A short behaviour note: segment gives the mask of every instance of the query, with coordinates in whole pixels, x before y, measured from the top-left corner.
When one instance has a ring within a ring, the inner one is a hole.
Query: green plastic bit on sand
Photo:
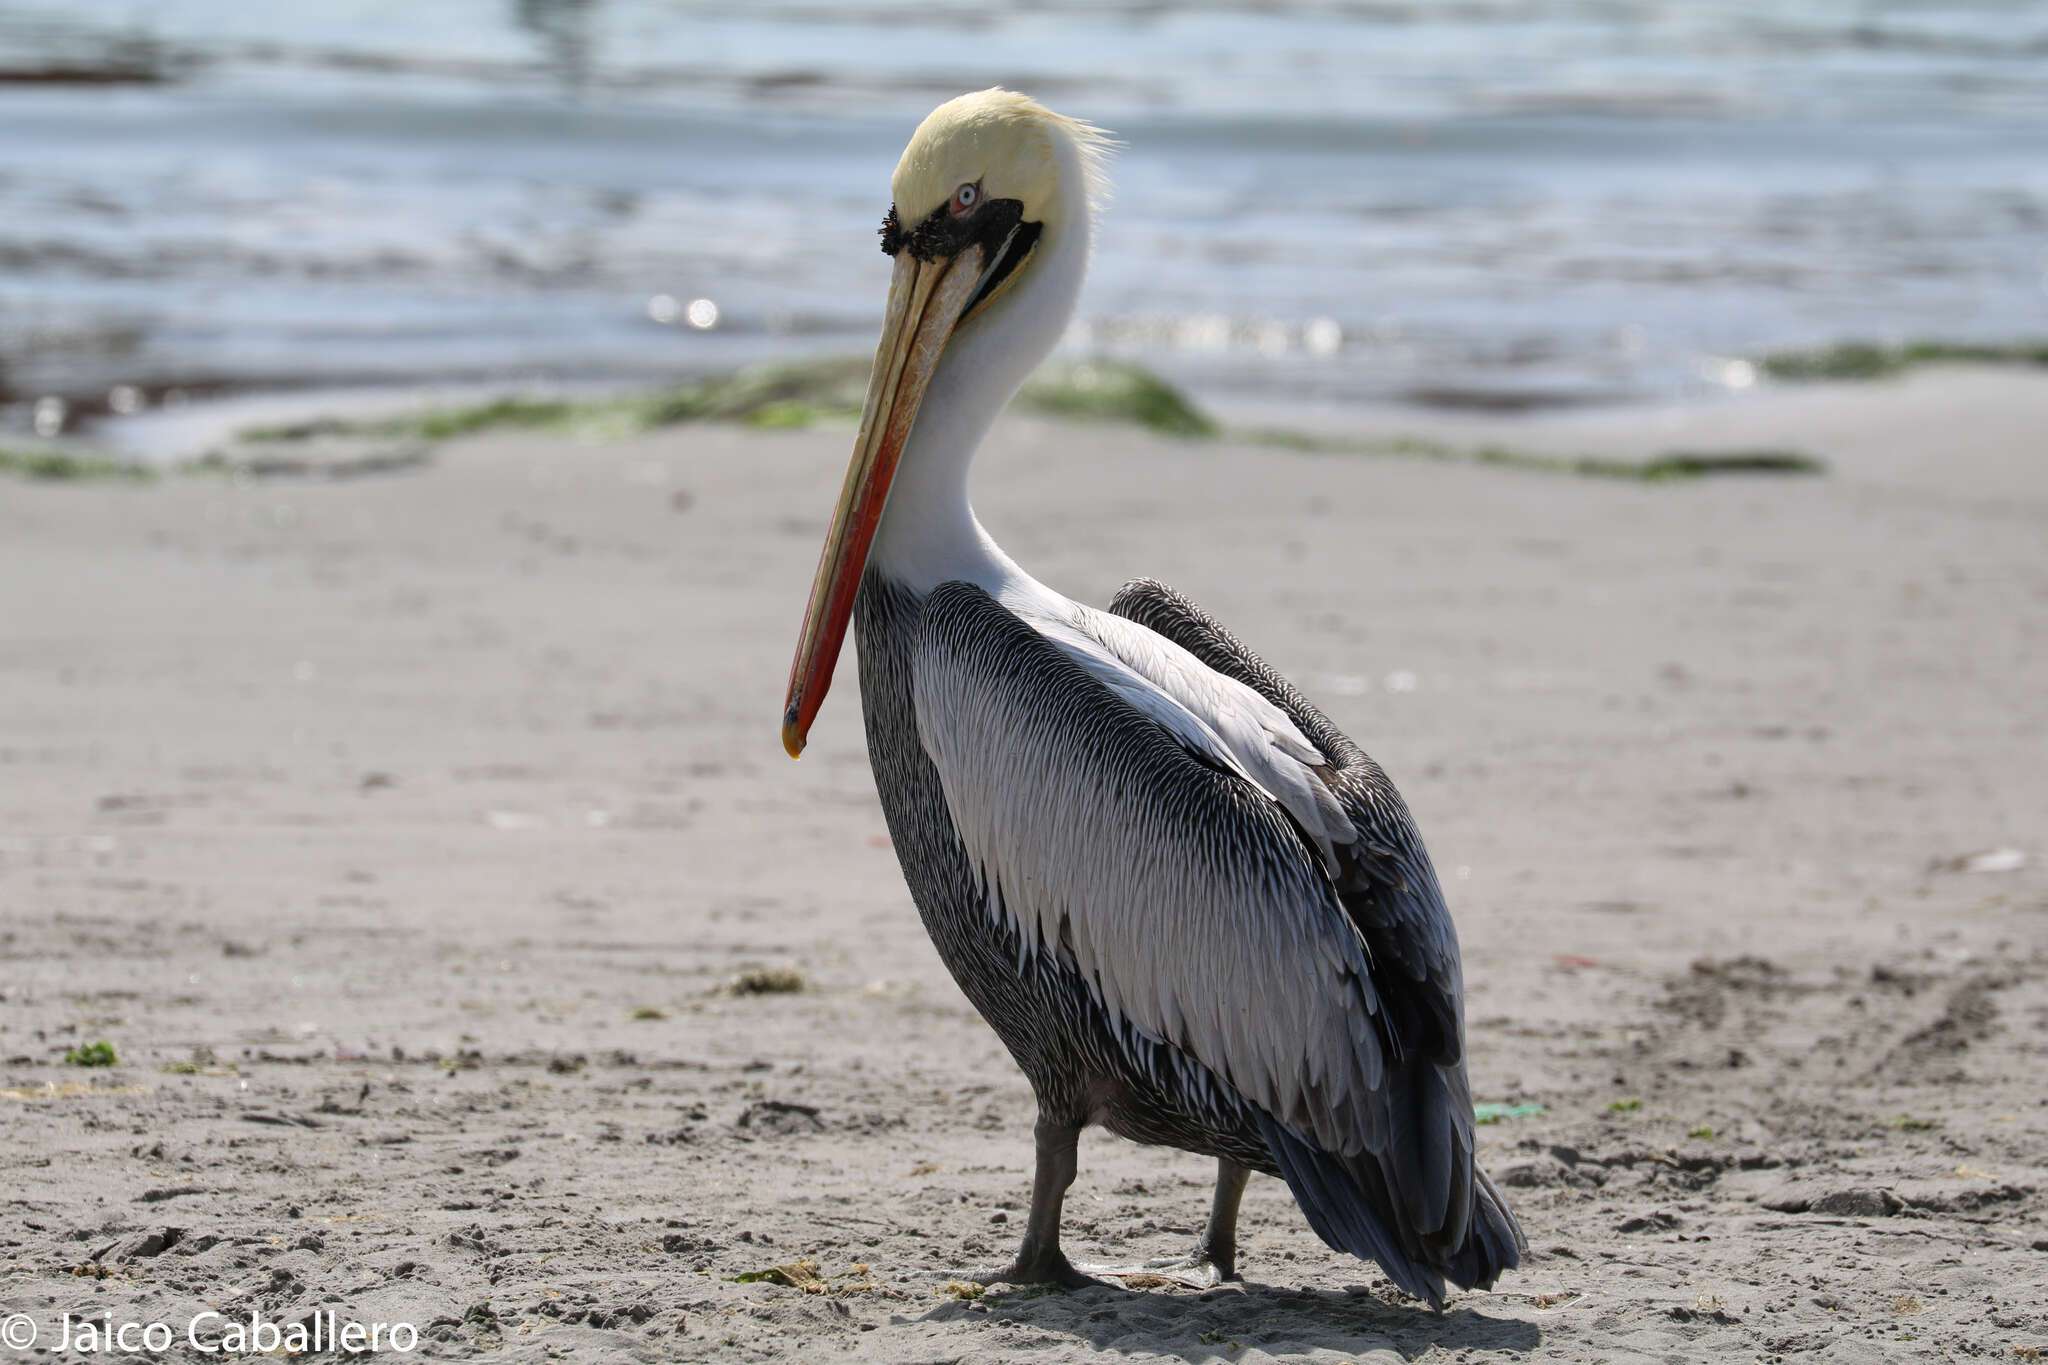
[[[1488,1103],[1477,1104],[1474,1108],[1475,1122],[1481,1125],[1495,1124],[1507,1119],[1515,1119],[1539,1115],[1545,1112],[1545,1105],[1531,1102],[1518,1104]]]

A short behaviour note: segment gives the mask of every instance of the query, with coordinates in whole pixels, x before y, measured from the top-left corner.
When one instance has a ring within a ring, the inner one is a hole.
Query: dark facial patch
[[[942,205],[909,231],[903,229],[893,204],[880,230],[883,252],[892,257],[906,249],[921,262],[956,255],[970,244],[980,243],[993,255],[1022,219],[1022,201],[1011,199],[985,199],[971,212],[956,218],[948,205]]]
[[[1020,223],[995,249],[997,254],[985,269],[978,288],[962,309],[960,316],[962,322],[992,296],[1021,264],[1035,246],[1042,229],[1040,223]]]

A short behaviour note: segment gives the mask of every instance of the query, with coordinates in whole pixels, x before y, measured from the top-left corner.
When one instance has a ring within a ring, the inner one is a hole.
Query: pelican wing
[[[1381,768],[1294,687],[1199,606],[1155,579],[1129,583],[1113,600],[1110,612],[1179,646],[1206,668],[1247,688],[1278,709],[1329,760],[1330,783],[1356,837],[1337,848],[1336,884],[1343,904],[1368,944],[1381,990],[1393,1019],[1397,1047],[1445,1065],[1462,1061],[1462,981],[1457,935],[1424,845],[1401,796]]]
[[[1357,837],[1348,817],[1328,782],[1328,760],[1280,708],[1247,684],[1206,666],[1189,651],[1140,624],[1077,604],[1061,603],[1065,610],[1050,618],[1026,616],[1027,622],[1121,699],[1163,727],[1192,752],[1252,784],[1287,811],[1333,874],[1341,866],[1340,848]]]
[[[913,694],[921,740],[940,777],[951,816],[982,884],[987,910],[1018,930],[1030,951],[1063,953],[1111,1012],[1156,1039],[1190,1054],[1271,1119],[1343,1165],[1409,1248],[1444,1247],[1434,1261],[1464,1244],[1472,1197],[1472,1113],[1456,1048],[1455,941],[1449,941],[1452,1030],[1420,1050],[1393,1032],[1370,948],[1313,840],[1278,798],[1199,743],[1130,701],[1072,653],[971,585],[947,583],[927,598],[913,655]]]
[[[1500,1270],[1516,1264],[1527,1240],[1497,1189],[1472,1159],[1475,1147],[1469,1081],[1463,1062],[1462,977],[1457,939],[1437,878],[1405,803],[1383,770],[1290,683],[1193,602],[1158,581],[1140,579],[1124,587],[1112,602],[1111,612],[1171,641],[1217,673],[1245,685],[1276,707],[1330,760],[1330,781],[1357,837],[1336,847],[1338,898],[1367,947],[1388,1039],[1389,1106],[1408,1116],[1406,1126],[1432,1138],[1375,1169],[1353,1163],[1350,1170],[1377,1208],[1391,1195],[1400,1232],[1438,1228],[1422,1238],[1441,1254],[1435,1262],[1461,1284],[1490,1284]],[[1319,1221],[1309,1196],[1302,1203],[1326,1238],[1342,1246],[1348,1239]],[[1298,1180],[1291,1165],[1288,1176],[1299,1197],[1316,1179]],[[1375,1190],[1375,1176],[1393,1177]]]

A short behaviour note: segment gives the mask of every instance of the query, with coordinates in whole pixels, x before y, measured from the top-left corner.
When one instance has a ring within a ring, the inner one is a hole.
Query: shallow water
[[[1210,393],[1510,406],[1653,398],[1751,383],[1743,354],[1850,337],[2004,338],[2048,332],[2048,3],[1527,3],[1015,7],[990,1],[726,6],[675,0],[454,0],[251,6],[235,0],[0,2],[0,388],[19,426],[45,395],[44,425],[115,406],[159,403],[164,389],[658,378],[779,354],[868,345],[887,274],[874,241],[896,152],[924,110],[950,93],[1001,81],[1112,128],[1127,142],[1074,344],[1130,354]]]

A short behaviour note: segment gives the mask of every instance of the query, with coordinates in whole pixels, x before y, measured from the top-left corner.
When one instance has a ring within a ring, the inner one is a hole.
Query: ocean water
[[[871,343],[888,271],[874,241],[896,155],[923,112],[951,94],[1000,82],[1112,129],[1123,141],[1091,282],[1069,346],[1135,357],[1211,396],[1514,407],[1638,401],[1745,388],[1756,352],[1851,338],[2010,338],[2048,333],[2048,4],[2038,0],[1376,0],[1243,4],[589,0],[0,0],[0,406],[10,424],[64,424],[212,392],[426,383],[642,382]]]

